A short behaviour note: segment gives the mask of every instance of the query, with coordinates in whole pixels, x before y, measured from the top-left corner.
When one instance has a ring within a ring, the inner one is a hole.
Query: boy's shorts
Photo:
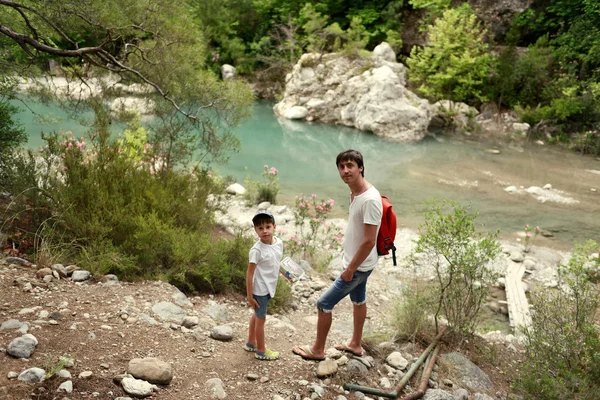
[[[373,270],[364,272],[357,271],[353,274],[353,279],[349,282],[344,281],[341,277],[337,278],[329,289],[321,296],[317,302],[317,308],[324,312],[331,313],[335,305],[349,294],[353,304],[358,305],[366,304],[366,286],[367,280]]]
[[[268,303],[271,298],[269,294],[261,296],[256,295],[252,294],[253,298],[258,302],[259,307],[255,307],[255,314],[257,318],[266,318],[267,312],[267,307]]]

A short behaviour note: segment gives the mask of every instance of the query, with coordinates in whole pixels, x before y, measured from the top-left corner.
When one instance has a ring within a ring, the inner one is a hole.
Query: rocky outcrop
[[[388,44],[384,42],[375,49],[371,57],[348,58],[339,54],[304,54],[288,76],[284,98],[274,106],[275,113],[283,118],[341,124],[372,132],[379,136],[395,140],[408,142],[421,140],[426,136],[431,114],[428,101],[420,98],[406,88],[406,70],[404,65],[395,61],[395,54]]]

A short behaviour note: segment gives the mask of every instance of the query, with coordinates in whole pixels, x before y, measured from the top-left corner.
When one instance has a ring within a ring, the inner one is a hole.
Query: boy
[[[244,349],[250,352],[255,352],[255,358],[261,360],[275,360],[279,359],[279,353],[266,348],[265,344],[264,331],[268,302],[275,294],[283,250],[283,244],[281,240],[273,236],[276,225],[272,213],[266,210],[258,210],[252,220],[255,231],[259,237],[258,241],[254,244],[249,253],[249,263],[246,276],[247,294],[248,303],[255,311],[250,321],[247,342]]]

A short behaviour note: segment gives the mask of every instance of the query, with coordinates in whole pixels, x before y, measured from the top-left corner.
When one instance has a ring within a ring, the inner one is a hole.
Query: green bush
[[[252,244],[252,240],[240,237],[230,241],[224,240],[213,242],[211,234],[214,205],[208,203],[208,195],[222,191],[222,184],[206,171],[194,169],[190,172],[161,168],[163,160],[152,151],[152,147],[130,136],[114,140],[107,135],[95,134],[87,138],[75,138],[69,133],[54,134],[45,138],[46,144],[37,158],[32,151],[13,160],[21,179],[11,187],[14,200],[6,217],[9,235],[16,238],[17,232],[21,243],[30,245],[27,249],[44,248],[45,259],[55,259],[58,251],[61,258],[76,262],[98,274],[113,273],[124,279],[163,277],[185,290],[220,292],[230,289],[243,291],[248,251]]]
[[[435,303],[434,292],[425,283],[416,281],[403,287],[402,296],[395,305],[395,310],[392,322],[397,336],[401,339],[406,339],[413,342],[433,331],[432,321],[427,318],[435,312]]]
[[[588,400],[597,399],[600,388],[600,328],[595,320],[600,299],[597,284],[590,282],[588,269],[595,262],[590,255],[598,249],[598,244],[592,240],[583,245],[577,245],[568,264],[559,267],[560,281],[564,288],[544,290],[532,296],[532,325],[523,330],[526,340],[526,349],[523,366],[517,386],[533,398],[541,400],[567,399]]]
[[[292,287],[288,280],[282,277],[280,277],[277,284],[275,296],[269,303],[269,312],[275,313],[279,313],[284,311],[290,308],[292,304],[293,297],[292,296]]]
[[[409,258],[412,264],[427,263],[435,268],[434,294],[435,300],[435,322],[437,331],[439,316],[444,316],[452,328],[460,335],[471,335],[478,324],[482,306],[488,294],[488,288],[497,279],[498,275],[489,264],[500,252],[500,246],[497,240],[498,233],[485,233],[476,232],[474,221],[478,213],[471,214],[468,208],[454,202],[434,202],[428,203],[430,209],[425,215],[425,223],[420,226],[420,235],[415,248]]]

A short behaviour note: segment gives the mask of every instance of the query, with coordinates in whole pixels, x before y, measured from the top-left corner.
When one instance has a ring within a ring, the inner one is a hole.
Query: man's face
[[[268,222],[264,222],[258,226],[254,226],[254,229],[262,243],[268,244],[272,244],[273,236],[275,228],[275,224]]]
[[[350,184],[356,181],[361,175],[363,167],[359,167],[355,161],[350,160],[341,161],[338,165],[338,171],[342,179],[346,184]]]

